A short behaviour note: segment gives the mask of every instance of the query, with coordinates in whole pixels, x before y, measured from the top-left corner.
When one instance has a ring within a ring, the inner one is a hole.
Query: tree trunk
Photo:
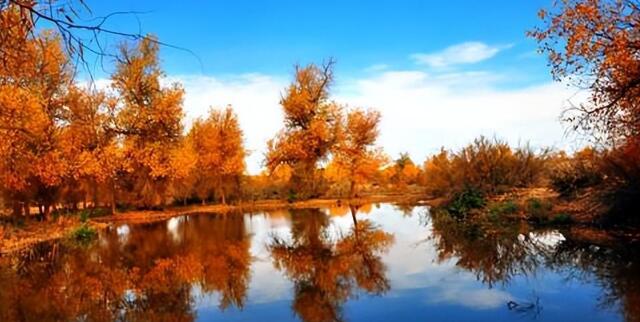
[[[354,199],[355,195],[355,191],[356,185],[354,180],[351,180],[350,185],[349,197],[350,199]]]
[[[25,202],[23,206],[24,210],[24,215],[28,217],[30,216],[30,204],[27,202]]]
[[[13,213],[12,211],[13,216],[17,217],[21,215],[22,215],[23,205],[20,203],[22,202],[14,201],[12,203]]]
[[[111,197],[111,214],[114,215],[116,214],[116,191],[115,182],[113,182],[111,186],[112,190]]]
[[[356,217],[357,209],[355,206],[351,205],[350,208],[350,210],[352,218],[354,225],[354,229],[356,240],[359,240],[359,232],[357,219]]]
[[[44,204],[44,212],[43,210],[44,221],[49,221],[49,219],[51,211],[51,205],[47,204]]]

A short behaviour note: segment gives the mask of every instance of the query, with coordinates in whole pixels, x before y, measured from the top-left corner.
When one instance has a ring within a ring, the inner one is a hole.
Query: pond
[[[353,208],[345,207],[272,211],[248,214],[205,214],[177,217],[161,222],[134,225],[118,224],[100,233],[94,242],[84,245],[61,242],[44,244],[0,260],[0,321],[6,321],[296,321],[505,321],[524,320],[553,321],[640,321],[640,269],[637,245],[617,241],[587,229],[535,230],[523,223],[494,224],[462,222],[430,214],[428,207],[379,204]]]

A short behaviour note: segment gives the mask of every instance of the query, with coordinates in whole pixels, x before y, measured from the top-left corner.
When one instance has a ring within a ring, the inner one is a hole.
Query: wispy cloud
[[[426,65],[435,68],[441,68],[450,67],[455,65],[470,64],[477,63],[492,58],[499,52],[504,49],[511,47],[510,45],[496,46],[488,45],[482,42],[472,41],[474,42],[466,42],[450,46],[440,51],[429,53],[418,53],[411,55],[411,58],[418,63]]]

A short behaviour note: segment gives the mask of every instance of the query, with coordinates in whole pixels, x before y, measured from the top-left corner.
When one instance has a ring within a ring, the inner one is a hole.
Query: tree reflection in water
[[[134,321],[190,321],[195,320],[194,301],[200,290],[202,295],[218,293],[220,309],[232,306],[241,308],[244,304],[250,277],[251,256],[249,250],[250,242],[246,233],[242,216],[195,216],[179,219],[180,224],[165,228],[157,225],[144,226],[131,230],[124,244],[115,231],[108,232],[89,249],[60,243],[44,244],[26,253],[10,258],[3,258],[0,275],[0,321],[65,321],[78,320],[107,321],[119,320]]]
[[[582,228],[573,228],[563,232],[566,238],[547,259],[548,266],[562,272],[568,278],[573,278],[588,281],[592,281],[595,277],[601,285],[604,292],[599,301],[604,308],[616,308],[619,304],[626,321],[631,322],[636,322],[640,321],[640,254],[640,244],[637,240],[630,242],[597,230]]]
[[[295,313],[304,321],[342,321],[342,305],[349,299],[357,296],[357,291],[361,290],[370,294],[381,295],[389,290],[389,282],[386,276],[386,267],[379,256],[388,249],[393,241],[393,236],[376,227],[370,220],[357,220],[355,208],[350,208],[354,224],[346,234],[337,233],[329,228],[329,217],[318,209],[295,210],[292,219],[291,240],[273,236],[268,247],[276,268],[284,273],[294,284],[294,298],[292,306]]]
[[[447,215],[436,211],[431,217],[433,240],[439,263],[451,259],[455,260],[456,266],[474,273],[478,279],[491,288],[497,283],[508,284],[515,276],[534,276],[537,270],[543,268],[558,272],[568,280],[577,279],[590,283],[595,279],[602,287],[604,293],[600,299],[601,306],[616,309],[619,304],[626,321],[634,322],[640,321],[640,251],[638,243],[624,239],[615,238],[613,234],[603,231],[581,228],[564,229],[560,231],[535,229],[524,222],[517,221],[494,223],[488,220],[480,219],[457,220]]]

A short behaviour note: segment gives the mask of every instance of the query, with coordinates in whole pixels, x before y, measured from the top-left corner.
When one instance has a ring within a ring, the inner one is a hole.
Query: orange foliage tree
[[[159,66],[157,43],[145,38],[134,48],[122,45],[120,58],[115,72],[112,76],[112,87],[119,95],[119,108],[117,115],[115,130],[122,136],[124,162],[121,173],[120,186],[127,194],[130,203],[147,207],[161,205],[167,201],[169,190],[174,180],[179,179],[178,175],[186,173],[176,168],[175,150],[181,148],[182,125],[181,121],[183,116],[182,105],[184,92],[180,85],[175,83],[168,87],[161,86],[160,80],[164,75]]]
[[[568,120],[573,121],[576,129],[581,129],[614,140],[629,137],[637,137],[640,130],[640,59],[640,5],[637,1],[569,0],[557,1],[552,10],[540,10],[539,15],[544,25],[529,32],[539,43],[541,51],[548,54],[553,76],[558,80],[568,80],[576,82],[581,88],[588,88],[591,95],[590,101],[570,109],[577,112],[568,115]]]
[[[69,169],[69,175],[62,194],[62,201],[70,204],[72,208],[76,207],[78,202],[83,202],[85,209],[87,205],[87,197],[90,197],[93,207],[97,206],[102,196],[111,195],[111,207],[115,206],[113,199],[113,180],[116,174],[117,167],[121,162],[115,134],[108,127],[112,110],[114,106],[113,98],[108,97],[102,92],[94,92],[72,88],[68,95],[65,113],[65,118],[67,125],[62,133],[63,151],[66,156]]]
[[[356,109],[348,113],[345,123],[342,127],[339,139],[334,149],[334,157],[335,165],[344,172],[349,183],[349,197],[352,198],[356,195],[358,185],[368,182],[377,172],[380,166],[384,163],[386,159],[380,149],[375,148],[375,143],[379,133],[379,124],[381,116],[378,111],[365,111],[360,109]]]
[[[65,162],[63,132],[65,122],[66,102],[68,93],[73,86],[72,70],[68,58],[61,48],[60,38],[48,32],[43,32],[22,42],[20,47],[8,53],[4,63],[0,65],[0,149],[0,177],[5,198],[13,201],[14,213],[19,215],[21,204],[28,214],[29,201],[35,200],[41,207],[42,211],[47,218],[64,181],[68,174],[68,166]],[[0,11],[1,23],[18,19],[15,10]],[[15,33],[20,35],[24,30],[19,30]]]
[[[294,82],[288,87],[284,96],[281,101],[285,117],[285,124],[284,129],[268,142],[268,150],[266,156],[267,167],[272,171],[284,164],[291,166],[293,170],[291,181],[293,191],[297,196],[307,197],[317,195],[317,168],[318,162],[326,159],[330,152],[336,140],[336,130],[339,119],[340,107],[329,100],[329,88],[333,80],[333,60],[319,67],[312,64],[305,67],[296,66]]]
[[[558,80],[570,80],[589,90],[590,98],[587,102],[570,109],[567,119],[573,122],[575,130],[583,130],[592,135],[598,141],[604,139],[605,145],[612,148],[604,160],[601,170],[607,178],[602,186],[604,194],[603,203],[611,214],[618,214],[627,219],[633,217],[628,215],[638,212],[637,200],[640,196],[640,58],[640,2],[633,0],[622,1],[588,0],[583,1],[565,0],[556,3],[552,10],[541,10],[539,15],[544,25],[529,32],[539,43],[541,51],[548,54],[553,76]]]
[[[197,152],[197,170],[195,186],[195,191],[197,195],[203,202],[215,193],[220,198],[222,203],[226,203],[226,195],[232,190],[238,190],[241,177],[245,169],[244,159],[246,154],[243,144],[243,134],[237,118],[232,109],[229,107],[223,110],[211,110],[207,119],[199,119],[194,122],[188,136]]]

